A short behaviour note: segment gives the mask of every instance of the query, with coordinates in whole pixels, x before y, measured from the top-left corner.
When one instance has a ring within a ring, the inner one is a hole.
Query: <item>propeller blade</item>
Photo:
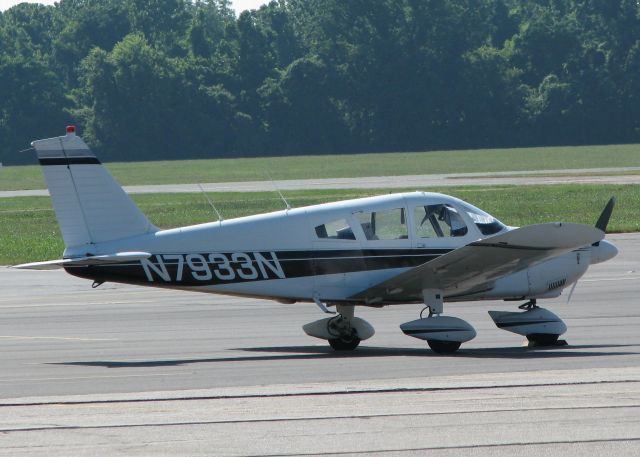
[[[595,225],[595,227],[602,231],[606,233],[606,230],[616,202],[616,198],[612,197],[607,204],[602,212]]]
[[[575,281],[571,289],[570,290],[567,300],[567,304],[569,303],[572,297],[574,291],[577,285],[578,281]]]

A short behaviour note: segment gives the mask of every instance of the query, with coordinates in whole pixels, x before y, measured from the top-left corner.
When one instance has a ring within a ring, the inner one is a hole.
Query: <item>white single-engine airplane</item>
[[[563,321],[551,312],[535,305],[538,299],[558,297],[566,287],[576,283],[590,265],[612,259],[617,253],[616,247],[603,239],[615,201],[610,200],[595,226],[559,222],[527,226],[520,228],[508,227],[485,212],[455,197],[427,192],[403,193],[323,204],[167,230],[157,229],[142,213],[70,126],[64,136],[32,142],[43,170],[66,247],[62,259],[16,266],[25,269],[63,268],[72,275],[93,280],[95,287],[107,281],[269,299],[285,303],[314,302],[325,312],[334,305],[338,314],[304,325],[306,334],[327,340],[335,350],[352,350],[375,333],[371,325],[353,314],[357,306],[381,307],[394,304],[421,303],[429,315],[400,325],[403,333],[427,341],[433,351],[450,354],[477,335],[472,326],[462,319],[443,315],[443,303],[476,300],[527,300],[517,312],[489,312],[498,327],[527,337],[532,343],[552,344],[567,330]]]

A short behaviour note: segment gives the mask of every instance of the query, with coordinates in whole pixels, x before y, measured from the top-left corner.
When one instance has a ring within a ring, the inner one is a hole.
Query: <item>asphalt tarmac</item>
[[[468,320],[479,334],[452,356],[434,355],[424,342],[402,335],[398,324],[417,318],[420,310],[416,305],[357,310],[357,315],[368,320],[376,329],[376,335],[351,354],[335,354],[324,342],[304,335],[302,324],[324,317],[313,304],[285,305],[263,301],[108,284],[91,290],[90,283],[58,272],[31,272],[0,268],[0,455],[382,455],[491,456],[552,454],[562,456],[595,455],[640,456],[640,275],[640,233],[608,236],[621,249],[618,258],[592,267],[578,285],[568,305],[565,297],[540,303],[565,319],[569,346],[533,349],[522,347],[522,337],[495,328],[486,310],[515,310],[515,303],[481,302],[445,305],[445,313]]]

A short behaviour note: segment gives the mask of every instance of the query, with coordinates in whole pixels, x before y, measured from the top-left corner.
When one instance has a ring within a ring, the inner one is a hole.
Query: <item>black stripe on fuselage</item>
[[[326,250],[304,251],[246,252],[240,252],[244,259],[232,260],[233,253],[154,254],[149,260],[155,268],[147,264],[146,271],[141,262],[70,267],[64,268],[71,274],[89,279],[137,284],[176,286],[199,286],[227,284],[263,280],[296,278],[387,269],[415,267],[447,253],[451,249],[381,249],[379,250]],[[276,260],[281,270],[282,276],[263,265],[260,269],[255,254],[260,254],[275,265]],[[200,260],[193,270],[187,261],[187,255],[195,255],[206,260],[206,268]],[[220,263],[220,255],[229,260],[227,264]],[[252,270],[258,273],[257,277],[251,277]],[[250,267],[244,255],[250,257]],[[175,257],[180,255],[181,259],[176,261]],[[210,254],[218,257],[210,258]]]
[[[43,166],[56,165],[66,165],[64,166],[72,165],[95,164],[100,164],[101,162],[95,157],[57,157],[55,158],[43,158],[39,159],[39,163]]]

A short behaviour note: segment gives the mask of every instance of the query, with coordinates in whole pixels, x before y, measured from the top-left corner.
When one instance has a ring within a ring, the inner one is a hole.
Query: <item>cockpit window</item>
[[[404,208],[398,208],[394,209],[372,212],[366,212],[354,213],[362,228],[367,240],[387,240],[408,239],[408,233]]]
[[[329,239],[352,240],[356,239],[352,230],[348,223],[345,219],[338,219],[315,227],[316,236],[320,239]]]
[[[505,229],[507,227],[492,216],[485,212],[471,205],[465,204],[464,209],[483,235],[491,235],[499,232]]]
[[[414,215],[417,236],[423,238],[450,237],[459,237],[467,234],[468,229],[463,219],[456,209],[450,205],[446,204],[436,204],[416,207]]]

